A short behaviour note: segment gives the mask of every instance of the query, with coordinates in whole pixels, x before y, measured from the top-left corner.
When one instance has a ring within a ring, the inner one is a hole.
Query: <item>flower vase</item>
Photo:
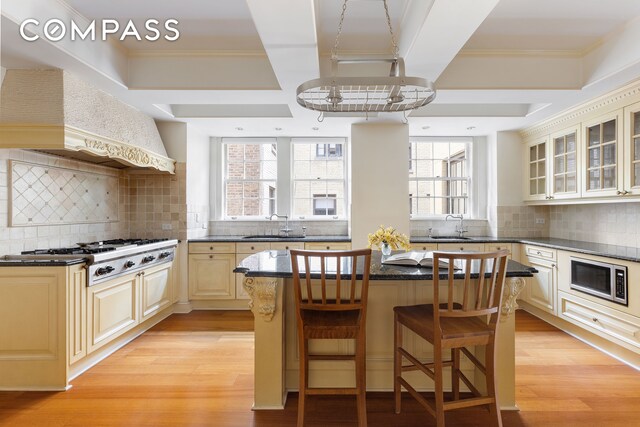
[[[389,256],[391,253],[391,247],[388,243],[384,243],[383,241],[380,248],[383,256]]]

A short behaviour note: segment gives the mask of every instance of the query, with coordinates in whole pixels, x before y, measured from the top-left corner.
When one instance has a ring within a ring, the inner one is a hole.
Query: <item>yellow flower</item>
[[[409,238],[404,234],[397,233],[393,227],[386,227],[381,225],[373,234],[368,234],[368,247],[377,246],[380,248],[385,244],[389,244],[392,249],[396,250],[402,248],[405,250],[410,250]]]

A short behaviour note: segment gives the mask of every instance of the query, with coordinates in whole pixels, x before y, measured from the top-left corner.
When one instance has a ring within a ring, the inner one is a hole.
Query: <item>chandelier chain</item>
[[[388,28],[390,33],[392,45],[393,45],[393,53],[394,59],[398,59],[399,54],[399,50],[393,30],[389,13],[387,2],[387,0],[383,0],[384,7],[387,21]],[[346,5],[346,0],[345,3]]]
[[[347,7],[347,4],[348,0],[344,0],[344,1],[340,18],[338,28],[334,45],[333,50],[332,48],[331,58],[334,59],[336,58],[339,42],[340,36],[342,31],[343,23]]]

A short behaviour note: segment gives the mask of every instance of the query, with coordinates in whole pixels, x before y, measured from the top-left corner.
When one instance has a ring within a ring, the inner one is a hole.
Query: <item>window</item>
[[[343,153],[344,139],[334,143],[321,143],[302,138],[294,138],[292,145],[292,206],[291,211],[293,217],[303,219],[311,216],[322,217],[342,218],[346,217],[345,197],[346,193],[346,163]]]
[[[335,158],[342,157],[342,144],[316,144],[316,157],[322,157]]]
[[[314,194],[313,201],[313,215],[336,215],[336,194]]]
[[[410,210],[412,217],[424,217],[451,214],[469,214],[470,163],[471,139],[450,141],[442,140],[417,140],[411,139],[409,178]]]
[[[230,218],[243,217],[263,217],[271,215],[275,211],[276,199],[277,157],[273,146],[269,143],[254,143],[244,142],[224,143],[225,176],[224,174],[225,216]]]

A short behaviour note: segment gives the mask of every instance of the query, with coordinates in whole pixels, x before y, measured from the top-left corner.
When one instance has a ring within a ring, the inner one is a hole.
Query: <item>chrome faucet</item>
[[[269,217],[270,220],[272,220],[274,216],[278,218],[284,218],[285,220],[285,224],[284,228],[282,228],[281,227],[280,232],[283,232],[288,238],[289,232],[293,231],[289,228],[288,223],[288,216],[286,215],[278,215],[276,212]]]
[[[458,226],[455,231],[458,233],[459,237],[463,237],[463,233],[469,232],[464,227],[463,219],[463,215],[461,214],[458,216],[449,214],[445,217],[445,221],[449,221],[449,218],[457,219],[460,221]]]

